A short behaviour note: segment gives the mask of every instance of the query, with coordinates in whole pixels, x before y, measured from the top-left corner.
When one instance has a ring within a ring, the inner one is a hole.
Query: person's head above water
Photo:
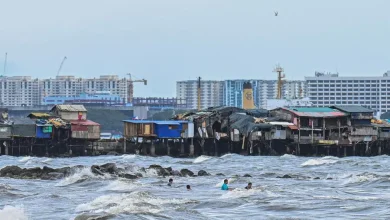
[[[191,190],[191,189],[190,185],[188,185],[186,186],[187,190]]]
[[[225,179],[224,182],[224,184],[228,184],[228,179]]]
[[[252,183],[250,181],[248,184],[248,188],[251,188],[252,187]]]
[[[173,179],[171,177],[169,180],[169,183],[172,183],[173,181]]]

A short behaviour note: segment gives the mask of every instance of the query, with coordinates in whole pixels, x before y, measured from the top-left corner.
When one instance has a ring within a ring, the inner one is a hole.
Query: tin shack
[[[124,136],[129,138],[136,137],[144,137],[167,138],[184,138],[193,136],[193,123],[186,121],[161,121],[139,120],[124,120]]]
[[[86,108],[82,105],[55,105],[51,110],[50,112],[55,115],[61,118],[61,119],[70,121],[71,120],[86,120],[87,118],[87,112]]]
[[[75,139],[98,140],[100,139],[100,124],[97,123],[89,120],[72,120],[70,121],[71,127],[71,137]]]

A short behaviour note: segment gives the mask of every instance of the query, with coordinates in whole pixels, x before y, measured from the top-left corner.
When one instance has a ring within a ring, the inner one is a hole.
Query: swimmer
[[[189,192],[191,189],[190,185],[187,185],[186,187]]]
[[[172,186],[173,182],[173,179],[171,177],[169,180],[169,183],[166,185],[171,186]]]
[[[225,179],[223,184],[221,188],[221,190],[229,190],[229,191],[233,190],[233,188],[229,188],[228,185],[228,179]]]
[[[252,189],[252,183],[250,181],[247,186],[244,188],[246,189],[249,190],[247,189]]]

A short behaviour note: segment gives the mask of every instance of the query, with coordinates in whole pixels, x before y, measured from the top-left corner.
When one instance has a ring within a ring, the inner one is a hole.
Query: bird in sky
[[[275,13],[275,16],[278,16],[278,11],[273,12]]]

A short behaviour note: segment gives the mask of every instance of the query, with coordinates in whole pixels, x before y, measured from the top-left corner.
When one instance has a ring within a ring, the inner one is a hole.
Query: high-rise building
[[[29,106],[36,105],[40,102],[39,95],[39,80],[33,78],[29,76],[15,76],[11,77],[1,76],[0,79],[0,106]]]
[[[120,78],[116,75],[104,75],[97,78],[81,78],[73,76],[57,76],[56,78],[42,79],[34,79],[29,76],[14,76],[12,77],[0,76],[0,106],[24,106],[22,105],[31,106],[44,104],[44,97],[77,97],[84,93],[93,94],[103,91],[111,94],[120,96],[122,104],[131,101],[133,94],[133,82],[125,77]]]
[[[247,80],[240,79],[236,80],[225,80],[224,85],[223,104],[227,106],[233,106],[242,108],[243,86],[244,82],[250,82],[252,86],[253,91],[254,103],[258,108],[264,105],[268,99],[275,99],[277,96],[277,80],[253,80],[255,79]],[[289,99],[302,98],[306,96],[306,85],[305,81],[299,81],[284,81],[282,88],[282,98]]]
[[[347,105],[359,105],[367,107],[381,113],[385,112],[390,110],[390,72],[386,73],[382,76],[356,77],[341,77],[337,74],[327,74],[316,72],[314,77],[304,77],[307,83],[308,95],[313,105],[318,106]]]
[[[223,81],[201,80],[201,109],[215,106],[219,106],[223,105]],[[188,108],[193,109],[197,109],[197,103],[198,101],[197,96],[198,80],[188,80],[186,81],[178,81],[176,84],[176,91],[178,99],[185,99],[187,103]]]

